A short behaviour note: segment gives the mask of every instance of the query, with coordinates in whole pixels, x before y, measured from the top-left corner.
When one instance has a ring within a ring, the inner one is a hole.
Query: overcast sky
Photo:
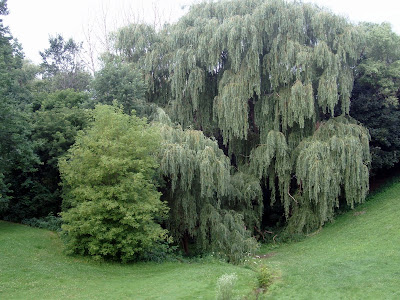
[[[8,0],[9,16],[4,17],[4,23],[10,27],[12,33],[22,44],[26,57],[36,63],[40,63],[39,51],[43,51],[48,45],[49,36],[60,34],[67,38],[72,37],[77,41],[85,41],[85,34],[92,30],[91,36],[101,38],[105,30],[110,31],[132,20],[152,22],[154,18],[166,20],[170,22],[176,21],[186,10],[181,7],[200,0]],[[335,13],[346,16],[353,22],[366,21],[378,23],[385,22],[391,23],[395,32],[400,33],[400,1],[396,0],[362,0],[305,0],[302,2],[314,2],[330,9]]]

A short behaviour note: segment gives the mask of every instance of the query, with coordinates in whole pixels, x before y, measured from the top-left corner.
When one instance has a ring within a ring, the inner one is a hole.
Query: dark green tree
[[[104,64],[101,70],[96,73],[92,85],[96,102],[111,105],[115,100],[122,104],[125,112],[129,114],[134,109],[138,115],[143,115],[146,87],[141,73],[136,70],[135,69],[133,64],[124,62],[116,58],[106,57],[108,58],[104,58]]]
[[[356,68],[354,89],[352,94],[350,114],[368,128],[371,136],[371,141],[372,169],[375,174],[390,169],[400,161],[400,110],[399,106],[400,86],[400,37],[393,32],[389,24],[384,23],[382,24],[362,24],[361,27],[365,36],[364,51]]]
[[[61,197],[60,176],[58,168],[58,160],[74,143],[78,132],[86,127],[90,118],[90,111],[81,108],[81,104],[88,102],[88,94],[71,90],[63,90],[50,93],[43,92],[36,94],[34,103],[35,109],[31,121],[32,127],[32,139],[37,145],[35,151],[40,159],[41,163],[37,168],[34,179],[39,188],[36,194],[31,197],[29,214],[23,218],[42,217],[46,216],[50,213],[56,214],[61,211]]]
[[[31,128],[29,121],[29,115],[24,109],[24,104],[29,101],[29,90],[26,84],[33,78],[27,78],[23,72],[23,54],[21,50],[21,46],[14,40],[8,28],[4,26],[2,20],[0,20],[0,141],[0,218],[10,219],[10,211],[15,209],[14,202],[17,198],[22,201],[29,197],[29,192],[34,189],[31,178],[39,161],[37,157],[34,153],[34,144],[30,139]],[[7,1],[0,1],[0,14],[7,14]]]

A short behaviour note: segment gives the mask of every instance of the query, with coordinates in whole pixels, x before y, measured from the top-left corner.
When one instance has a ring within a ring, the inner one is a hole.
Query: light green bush
[[[147,253],[158,253],[160,249],[159,245],[168,240],[167,233],[155,220],[161,220],[167,214],[167,207],[161,200],[154,181],[157,164],[155,154],[158,149],[160,137],[156,128],[147,126],[146,120],[123,114],[122,109],[116,106],[98,105],[94,111],[92,127],[78,135],[76,142],[65,157],[59,161],[59,165],[64,187],[64,197],[62,218],[64,223],[62,229],[66,236],[67,248],[69,252],[101,258],[126,262],[145,258]]]

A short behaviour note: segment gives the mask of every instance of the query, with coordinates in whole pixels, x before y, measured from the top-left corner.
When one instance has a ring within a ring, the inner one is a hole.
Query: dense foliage
[[[316,220],[313,227],[307,221],[298,223],[296,230],[310,229],[323,224],[332,217],[341,197],[345,197],[351,206],[364,200],[368,187],[368,166],[369,162],[368,133],[348,118],[353,79],[352,70],[360,54],[360,35],[356,28],[343,18],[333,15],[312,5],[278,1],[245,0],[241,1],[222,1],[195,5],[177,24],[172,25],[155,37],[149,34],[147,43],[133,43],[140,40],[137,34],[141,30],[121,29],[117,45],[123,58],[137,64],[149,80],[149,101],[163,105],[167,100],[166,111],[185,128],[190,127],[201,130],[207,135],[214,136],[234,167],[249,176],[258,175],[263,190],[270,190],[269,196],[263,198],[266,205],[273,205],[277,199],[288,219],[301,212],[301,219],[310,218]],[[218,182],[208,175],[204,183],[218,198]],[[252,199],[242,199],[249,206],[254,205]],[[216,159],[221,165],[226,158],[222,156]],[[343,116],[333,121],[327,121],[338,115]],[[353,165],[343,165],[355,158]],[[185,159],[190,166],[191,157],[187,156]],[[337,167],[338,158],[344,163]],[[295,194],[306,201],[296,200]],[[316,178],[322,173],[327,175],[323,178]],[[332,126],[344,133],[336,133]],[[190,193],[197,199],[199,193]],[[127,38],[129,31],[132,36]]]
[[[371,135],[371,141],[372,169],[374,174],[391,168],[399,162],[400,158],[400,110],[399,106],[400,86],[400,37],[393,32],[389,24],[363,24],[361,28],[363,29],[366,41],[362,55],[356,69],[355,85],[353,91],[351,106],[351,115],[368,128]]]
[[[161,244],[167,240],[167,232],[158,225],[155,219],[162,218],[167,211],[166,205],[160,201],[160,194],[156,188],[154,175],[157,164],[154,155],[159,146],[159,135],[155,128],[147,126],[146,121],[134,116],[125,115],[120,108],[108,106],[97,106],[93,113],[93,122],[89,129],[80,132],[75,143],[69,150],[67,155],[60,160],[60,169],[64,186],[64,211],[62,215],[64,223],[62,228],[66,235],[68,249],[72,252],[96,257],[127,261],[140,259],[148,253],[157,250],[157,244]]]
[[[31,127],[29,123],[29,115],[25,109],[25,104],[30,100],[28,84],[31,79],[28,75],[23,73],[23,55],[21,52],[20,46],[13,38],[8,28],[4,26],[2,20],[0,20],[0,142],[0,216],[4,218],[8,218],[8,214],[13,208],[16,202],[21,202],[30,197],[30,191],[35,188],[32,183],[31,177],[35,170],[35,166],[40,162],[34,152],[34,143],[30,140]],[[6,1],[0,1],[0,15],[8,14]]]
[[[161,124],[162,146],[160,150],[160,169],[166,180],[167,187],[164,196],[170,208],[170,212],[167,224],[168,229],[176,240],[182,240],[184,252],[189,253],[189,239],[194,240],[197,248],[203,251],[211,251],[233,262],[238,262],[249,253],[253,253],[257,247],[255,241],[251,236],[251,230],[246,230],[246,225],[259,226],[262,213],[262,193],[257,178],[240,172],[231,175],[231,167],[229,159],[218,146],[217,142],[213,139],[206,137],[201,131],[188,129],[184,130],[179,126],[173,126],[164,112],[160,109],[158,120]]]
[[[135,70],[133,66],[127,63],[109,57],[104,59],[105,60],[104,65],[100,71],[96,73],[95,79],[92,84],[94,92],[94,97],[97,102],[111,105],[113,101],[117,101],[124,107],[124,111],[129,114],[134,110],[142,115],[144,114],[143,109],[143,102],[145,98],[145,85],[140,73]]]
[[[89,112],[80,107],[90,99],[87,94],[70,90],[62,90],[60,91],[45,93],[40,93],[36,95],[35,110],[32,116],[32,139],[36,141],[37,145],[35,151],[42,163],[38,166],[35,179],[41,190],[32,200],[31,207],[35,207],[35,212],[32,212],[24,218],[46,216],[51,213],[56,214],[61,211],[61,195],[60,176],[58,168],[58,159],[66,153],[69,148],[73,145],[78,132],[86,127],[89,120]]]

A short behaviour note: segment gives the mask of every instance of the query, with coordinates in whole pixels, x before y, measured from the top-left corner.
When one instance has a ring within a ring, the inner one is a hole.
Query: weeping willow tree
[[[360,53],[361,37],[356,28],[346,20],[314,5],[273,0],[239,0],[201,3],[193,6],[177,23],[169,26],[152,37],[153,44],[136,61],[149,83],[148,101],[162,105],[174,122],[179,123],[185,130],[175,131],[176,144],[166,149],[165,173],[169,175],[172,191],[178,196],[170,206],[176,205],[186,217],[171,226],[177,231],[204,232],[195,220],[202,214],[193,203],[210,203],[214,208],[219,206],[232,188],[236,189],[240,203],[252,204],[246,192],[245,176],[256,176],[263,188],[264,204],[280,203],[290,226],[299,231],[307,231],[322,225],[333,217],[335,208],[344,202],[351,207],[363,201],[368,190],[369,138],[368,132],[349,118],[350,96],[353,84],[353,68]],[[127,38],[128,27],[121,30],[116,46],[128,61],[135,51],[140,54],[140,37],[135,32]],[[208,218],[215,212],[207,206],[201,206]],[[178,132],[185,132],[192,136],[190,141],[179,137]],[[231,188],[227,182],[229,165],[231,168]],[[212,145],[203,135],[215,137]]]
[[[183,130],[181,126],[173,124],[163,110],[159,109],[157,118],[158,124],[161,124],[161,134],[163,142],[159,153],[161,174],[166,178],[167,188],[164,197],[170,209],[167,225],[170,232],[175,239],[182,241],[183,249],[188,253],[189,240],[194,240],[199,250],[204,251],[213,251],[233,262],[239,261],[248,253],[252,253],[256,248],[256,244],[245,224],[252,226],[259,226],[262,210],[262,193],[258,179],[254,176],[240,172],[232,172],[230,160],[219,147],[215,139],[206,137],[201,131],[190,129]]]

